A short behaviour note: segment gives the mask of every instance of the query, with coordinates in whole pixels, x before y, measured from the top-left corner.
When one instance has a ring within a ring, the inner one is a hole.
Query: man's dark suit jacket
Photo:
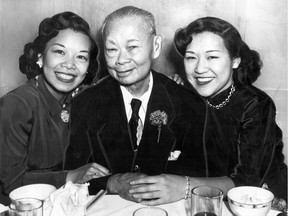
[[[154,175],[165,173],[189,174],[189,164],[185,163],[192,160],[185,157],[185,152],[181,153],[177,161],[168,161],[169,153],[175,150],[185,151],[189,150],[189,145],[198,142],[202,142],[205,114],[205,104],[201,97],[194,92],[178,85],[167,77],[157,72],[152,72],[153,76],[153,86],[150,98],[148,103],[144,128],[141,141],[137,151],[133,150],[130,132],[123,99],[119,84],[110,76],[98,84],[86,90],[76,99],[72,105],[71,113],[72,123],[71,144],[67,150],[66,161],[66,169],[74,169],[84,165],[90,162],[96,162],[108,168],[111,173],[138,172]],[[157,110],[165,112],[168,116],[168,121],[167,125],[162,125],[159,143],[157,141],[158,131],[157,126],[152,125],[149,119],[151,114]],[[94,193],[99,189],[106,186],[107,178],[91,179],[89,189],[90,193]],[[188,131],[192,134],[193,140],[185,140],[185,135]]]

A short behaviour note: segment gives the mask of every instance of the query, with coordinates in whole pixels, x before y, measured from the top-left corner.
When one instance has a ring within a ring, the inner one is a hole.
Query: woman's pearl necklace
[[[220,109],[228,103],[229,103],[230,98],[235,91],[235,87],[234,84],[232,84],[229,94],[225,100],[221,103],[217,105],[213,105],[207,100],[206,100],[209,106],[215,109]]]

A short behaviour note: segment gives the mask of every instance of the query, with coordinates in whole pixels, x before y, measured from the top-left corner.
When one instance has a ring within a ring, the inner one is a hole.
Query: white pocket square
[[[170,156],[168,157],[168,161],[173,161],[177,160],[181,153],[181,151],[180,150],[176,150],[172,152],[170,152]]]

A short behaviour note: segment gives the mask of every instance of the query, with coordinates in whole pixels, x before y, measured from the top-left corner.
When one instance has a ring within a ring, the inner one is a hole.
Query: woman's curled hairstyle
[[[19,68],[22,73],[26,74],[27,78],[30,79],[34,78],[38,75],[42,74],[43,72],[42,68],[39,67],[37,63],[38,59],[38,54],[42,54],[44,52],[46,45],[50,40],[58,35],[59,31],[67,29],[72,29],[73,31],[80,32],[88,36],[91,42],[90,63],[88,69],[87,74],[83,82],[85,84],[90,84],[95,76],[98,68],[98,60],[97,62],[98,49],[97,45],[91,34],[89,24],[82,18],[73,12],[67,11],[55,15],[50,18],[47,18],[42,21],[39,26],[38,35],[33,42],[29,43],[24,46],[24,54],[20,56],[19,61]]]
[[[262,66],[262,62],[259,55],[257,51],[250,49],[247,44],[243,41],[239,32],[234,26],[227,22],[221,19],[214,17],[204,17],[196,20],[190,23],[187,27],[177,30],[174,37],[174,43],[177,50],[184,57],[186,50],[187,46],[191,43],[193,39],[193,35],[198,34],[204,32],[211,32],[215,34],[220,36],[223,40],[225,46],[229,53],[231,59],[237,58],[241,58],[241,62],[237,69],[233,69],[233,78],[234,82],[238,82],[244,84],[251,84],[257,80],[260,75]]]

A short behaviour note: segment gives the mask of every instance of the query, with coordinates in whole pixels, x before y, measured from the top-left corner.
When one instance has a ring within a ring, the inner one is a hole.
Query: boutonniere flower
[[[158,135],[157,142],[158,144],[160,139],[161,129],[162,125],[167,125],[168,117],[168,115],[163,111],[158,110],[150,114],[150,119],[149,117],[150,122],[153,126],[157,126],[158,131]]]

